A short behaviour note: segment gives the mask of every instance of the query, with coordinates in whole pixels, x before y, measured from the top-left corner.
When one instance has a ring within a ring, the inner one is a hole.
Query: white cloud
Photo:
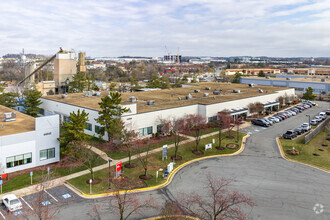
[[[330,44],[330,19],[329,14],[330,4],[329,0],[310,1],[306,0],[182,0],[170,0],[166,1],[154,0],[105,0],[43,1],[39,0],[31,1],[22,1],[8,1],[0,3],[0,55],[11,52],[17,52],[24,48],[26,52],[51,54],[57,51],[60,46],[66,49],[73,48],[78,51],[86,51],[89,56],[115,56],[126,55],[161,56],[166,52],[164,48],[166,44],[172,53],[176,53],[179,46],[183,55],[203,55],[220,56],[243,55],[292,56],[329,56]],[[298,13],[306,13],[306,16],[294,16]]]

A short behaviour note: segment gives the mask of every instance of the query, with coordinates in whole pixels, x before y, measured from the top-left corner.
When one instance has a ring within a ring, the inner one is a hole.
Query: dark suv
[[[251,120],[251,122],[252,124],[266,127],[269,127],[269,123],[266,122],[266,121],[259,119],[255,119]]]
[[[288,130],[284,135],[283,133],[283,138],[288,139],[292,139],[296,137],[297,137],[297,133],[296,132],[292,130]]]

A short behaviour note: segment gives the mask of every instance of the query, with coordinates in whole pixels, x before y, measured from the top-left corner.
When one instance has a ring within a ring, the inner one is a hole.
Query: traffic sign
[[[4,184],[3,183],[3,180],[0,180],[0,185]]]
[[[116,167],[116,171],[118,172],[122,171],[121,170],[122,165],[121,167],[122,163],[120,160],[118,163],[117,161]]]
[[[164,160],[165,156],[167,160],[167,147],[169,146],[165,145],[163,147],[162,160]]]
[[[31,171],[30,174],[31,178],[33,175],[33,171]]]

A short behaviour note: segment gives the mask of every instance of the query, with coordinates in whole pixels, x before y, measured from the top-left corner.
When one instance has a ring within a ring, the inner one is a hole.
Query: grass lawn
[[[324,129],[317,135],[306,145],[304,143],[304,137],[299,138],[296,140],[292,140],[280,139],[283,150],[288,158],[301,162],[323,168],[330,171],[330,141],[325,139],[330,138],[328,130]],[[296,156],[288,155],[285,151],[293,147],[298,150],[300,154]],[[327,144],[327,147],[322,146],[322,144]],[[317,154],[321,156],[315,156],[312,154]],[[324,151],[320,151],[320,149]]]
[[[206,156],[224,154],[228,154],[236,152],[240,147],[237,149],[230,149],[218,150],[214,147],[218,145],[218,135],[217,135],[202,139],[199,145],[199,150],[203,151],[205,155],[196,155],[192,153],[192,148],[193,150],[195,146],[195,142],[179,146],[178,155],[182,156],[182,160],[175,162],[174,168],[187,161],[198,158]],[[170,148],[172,149],[168,149],[168,159],[163,161],[162,160],[162,152],[155,153],[149,156],[149,164],[148,173],[154,177],[152,179],[144,181],[145,187],[150,186],[154,186],[165,182],[165,179],[161,178],[161,173],[156,183],[156,171],[160,168],[166,170],[168,164],[173,161],[169,158],[174,154],[174,148]],[[109,170],[105,169],[95,172],[95,177],[102,180],[102,182],[93,186],[93,190],[91,191],[95,194],[98,193],[103,193],[108,191],[108,180]],[[139,161],[134,159],[133,163],[137,163],[139,165],[137,167],[128,169],[129,168],[124,168],[123,175],[127,177],[139,180],[139,176],[144,174],[144,170]],[[85,193],[89,193],[89,186],[85,181],[90,178],[90,175],[85,175],[67,181]],[[205,145],[206,144],[212,143],[212,139],[215,139],[215,144],[213,144],[213,148],[206,151],[204,151]],[[227,139],[222,140],[222,147],[229,143],[235,143],[235,139],[229,139],[225,138]],[[246,135],[245,133],[239,133],[239,140],[238,144],[241,146],[242,137]],[[114,167],[110,167],[112,168],[111,175],[114,176]],[[222,136],[224,136],[228,133],[224,132]]]
[[[216,128],[208,128],[206,129],[201,131],[201,135],[199,136],[201,136],[211,133],[218,131],[219,129],[215,127]],[[195,133],[195,132],[193,132],[186,135],[194,137],[196,136]]]
[[[94,146],[105,152],[111,158],[116,160],[128,157],[128,153],[124,151],[112,151],[101,149],[103,148],[96,145]],[[174,143],[174,138],[162,141],[161,141],[157,144],[151,146],[150,150],[155,149],[161,147],[166,144],[169,145]],[[137,151],[133,151],[132,154],[133,155],[137,154],[138,151],[136,150]],[[182,141],[186,140],[188,138],[182,137]],[[146,149],[142,149],[141,152],[144,152],[148,149],[144,148]]]
[[[31,180],[30,173],[27,173],[22,175],[11,178],[10,179],[10,174],[8,174],[9,178],[9,180],[8,181],[4,181],[4,183],[2,187],[2,192],[4,193],[26,187],[31,185]],[[74,173],[88,169],[84,166],[78,166],[80,167],[69,168],[65,168],[51,169],[50,172],[50,178],[48,179],[53,179],[68,175]],[[44,171],[34,171],[33,174],[33,184],[40,182],[48,177],[47,176],[47,169],[46,167]],[[99,158],[99,159],[94,165],[94,167],[107,163],[107,161],[106,161],[101,158]]]

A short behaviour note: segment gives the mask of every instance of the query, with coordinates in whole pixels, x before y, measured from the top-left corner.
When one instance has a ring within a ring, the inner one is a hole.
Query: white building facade
[[[11,173],[17,171],[35,167],[57,162],[60,160],[60,150],[58,138],[59,138],[59,115],[53,115],[37,118],[35,118],[35,130],[27,132],[11,134],[11,135],[0,136],[0,163],[1,165],[0,170],[1,174],[6,173]]]
[[[157,132],[157,126],[161,125],[160,120],[162,119],[177,118],[175,119],[182,118],[188,114],[198,114],[210,121],[216,117],[217,113],[226,109],[233,112],[243,113],[241,110],[245,109],[245,113],[249,115],[247,108],[250,103],[260,102],[264,104],[265,107],[270,105],[270,103],[277,105],[276,101],[278,97],[287,95],[288,96],[295,95],[295,89],[284,89],[273,93],[267,94],[263,94],[258,96],[247,98],[238,99],[230,101],[211,104],[196,104],[151,111],[141,113],[137,113],[137,105],[133,103],[129,105],[123,105],[123,107],[128,108],[130,112],[124,113],[121,117],[127,128],[131,130],[134,130],[139,133],[141,137],[150,135]],[[85,112],[89,114],[89,120],[87,124],[86,134],[98,136],[97,131],[101,126],[94,120],[99,117],[98,111],[96,110],[44,98],[41,98],[42,103],[40,107],[43,108],[46,115],[59,114],[62,122],[69,116],[71,112],[77,112],[80,108],[80,111],[85,110]],[[107,139],[107,134],[102,138]]]

